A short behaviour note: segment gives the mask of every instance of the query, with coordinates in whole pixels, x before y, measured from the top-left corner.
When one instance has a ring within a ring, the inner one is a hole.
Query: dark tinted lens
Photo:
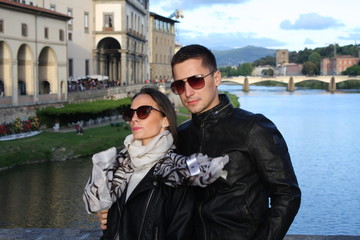
[[[196,89],[200,89],[204,87],[205,83],[204,77],[192,76],[187,79],[187,81],[192,88],[198,90]]]
[[[176,81],[171,84],[171,88],[174,93],[174,94],[178,94],[179,95],[183,93],[184,91],[185,82],[181,80],[178,80]]]
[[[151,109],[151,106],[142,106],[138,108],[137,107],[136,111],[138,118],[142,119],[146,119],[149,115],[151,111],[152,107]]]
[[[123,118],[125,122],[130,122],[132,118],[135,111],[136,110],[130,109],[126,110],[125,110],[123,114]]]

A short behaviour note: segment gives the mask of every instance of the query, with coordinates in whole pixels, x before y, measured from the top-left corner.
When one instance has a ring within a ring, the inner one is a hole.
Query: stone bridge
[[[360,80],[360,76],[335,75],[337,76],[287,76],[265,77],[241,76],[238,77],[222,78],[222,81],[227,81],[237,83],[243,85],[243,91],[247,92],[250,91],[250,85],[260,82],[269,81],[273,81],[287,84],[287,91],[295,91],[295,84],[301,82],[311,80],[319,81],[324,82],[329,84],[328,90],[332,93],[336,91],[336,83],[338,83],[350,80]]]

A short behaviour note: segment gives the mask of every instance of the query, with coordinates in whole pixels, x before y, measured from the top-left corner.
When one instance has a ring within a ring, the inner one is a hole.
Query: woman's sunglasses
[[[124,111],[123,116],[124,121],[126,122],[130,122],[133,117],[134,113],[136,112],[138,118],[141,119],[146,119],[150,114],[151,110],[155,110],[163,114],[164,116],[164,114],[162,111],[151,106],[149,106],[143,105],[145,106],[141,106],[136,109],[132,109],[130,108]]]
[[[192,88],[196,90],[203,88],[205,84],[205,78],[210,75],[217,71],[215,70],[204,76],[202,75],[196,75],[186,78],[186,81],[184,81],[184,79],[175,81],[171,84],[171,88],[174,94],[179,95],[181,95],[185,90],[185,83],[187,82],[190,86]]]

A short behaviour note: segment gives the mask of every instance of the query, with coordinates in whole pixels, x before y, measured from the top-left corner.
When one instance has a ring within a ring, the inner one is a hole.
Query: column
[[[292,92],[296,91],[295,90],[295,86],[294,82],[293,77],[290,77],[287,87],[287,91]]]
[[[15,105],[13,106],[18,105],[19,101],[18,92],[18,76],[17,65],[17,61],[13,61],[12,64],[12,104]]]
[[[245,92],[249,92],[250,88],[249,87],[249,81],[247,77],[245,77],[243,85],[243,87],[242,91]]]

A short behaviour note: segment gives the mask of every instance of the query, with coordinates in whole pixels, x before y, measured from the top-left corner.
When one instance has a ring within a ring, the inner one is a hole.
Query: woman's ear
[[[167,129],[169,126],[170,125],[168,120],[167,117],[164,117],[162,124],[162,128],[163,128]]]

